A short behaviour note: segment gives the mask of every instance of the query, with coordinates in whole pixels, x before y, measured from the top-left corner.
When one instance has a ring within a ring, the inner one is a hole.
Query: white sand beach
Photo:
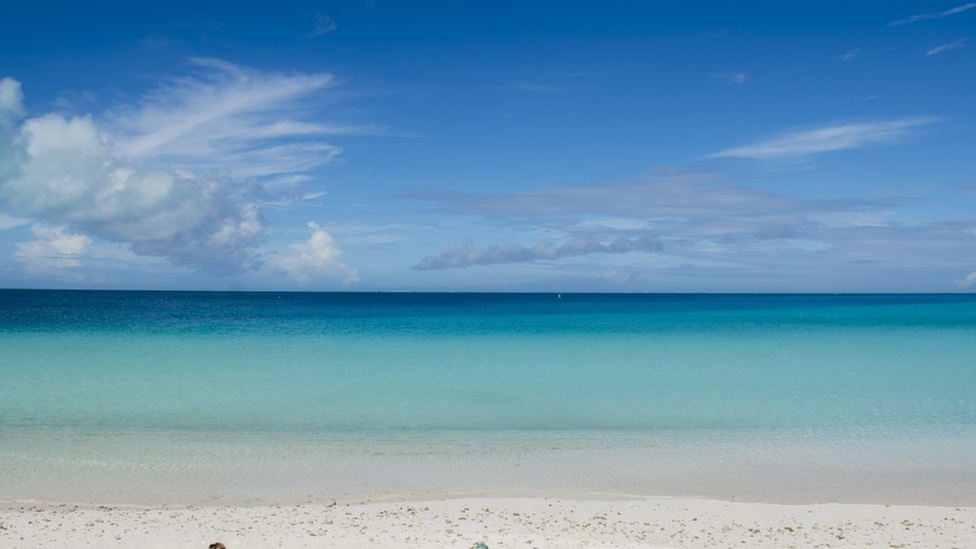
[[[476,497],[425,501],[335,503],[280,506],[103,506],[9,502],[0,505],[0,546],[9,549],[91,548],[204,549],[218,540],[229,549],[402,547],[467,549],[478,542],[491,548],[728,548],[863,548],[960,549],[976,547],[976,507],[900,506],[844,504],[780,505],[672,498],[612,499],[555,499],[540,497]]]

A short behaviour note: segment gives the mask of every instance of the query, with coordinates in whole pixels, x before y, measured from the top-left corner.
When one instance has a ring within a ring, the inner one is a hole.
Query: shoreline
[[[546,439],[520,445],[492,439],[430,445],[359,446],[335,441],[330,447],[315,440],[183,437],[167,433],[153,437],[65,437],[58,434],[6,436],[0,451],[0,499],[60,503],[69,502],[145,506],[182,504],[244,506],[362,501],[394,501],[493,495],[529,497],[541,494],[564,498],[676,497],[774,504],[809,504],[824,503],[959,506],[976,507],[976,474],[971,457],[976,451],[976,432],[967,427],[947,436],[851,437],[793,437],[780,442],[767,438],[748,439],[666,438],[627,440],[609,436],[601,449],[595,440],[553,439],[551,447]]]
[[[382,437],[378,436],[312,437],[282,433],[259,436],[171,431],[78,433],[60,430],[5,429],[0,438],[0,500],[111,505],[210,505],[237,506],[321,504],[337,501],[394,501],[501,495],[516,497],[548,496],[566,498],[672,497],[775,504],[879,504],[976,507],[976,429],[971,424],[904,429],[892,434],[853,429],[827,434],[817,431],[726,431],[652,434],[604,432],[554,434],[520,433],[439,433],[435,436]]]
[[[755,547],[759,548],[846,547],[871,548],[959,548],[976,546],[976,507],[849,504],[813,504],[791,505],[682,498],[595,498],[482,496],[391,501],[370,501],[322,504],[239,506],[182,505],[144,506],[0,502],[0,545],[13,549],[95,546],[105,548],[137,546],[162,549],[205,547],[218,540],[231,549],[252,549],[274,547],[367,547],[468,548],[482,542],[490,548],[625,547],[666,548]]]

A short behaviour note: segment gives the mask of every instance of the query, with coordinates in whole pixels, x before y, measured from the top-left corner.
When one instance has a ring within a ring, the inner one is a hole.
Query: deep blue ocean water
[[[719,295],[129,292],[0,290],[0,499],[247,500],[473,490],[598,492],[717,496],[767,497],[761,482],[797,478],[798,499],[880,499],[891,482],[902,482],[907,494],[943,482],[927,501],[959,501],[976,481],[976,381],[976,295]],[[783,486],[774,498],[792,499]]]

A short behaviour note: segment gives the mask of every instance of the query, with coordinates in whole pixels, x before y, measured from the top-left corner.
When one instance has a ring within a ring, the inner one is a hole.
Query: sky
[[[375,0],[244,2],[5,2],[0,23],[0,287],[308,291],[732,292],[976,292],[976,4],[962,0],[865,2],[643,0],[599,1],[411,1]]]

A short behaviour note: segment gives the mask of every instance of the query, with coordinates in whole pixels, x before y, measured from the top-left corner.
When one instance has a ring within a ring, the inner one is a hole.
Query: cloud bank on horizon
[[[976,172],[969,157],[976,146],[972,33],[976,4],[909,2],[851,16],[841,31],[829,15],[843,4],[714,5],[705,18],[698,3],[561,4],[554,20],[550,4],[470,3],[446,7],[434,17],[383,3],[334,6],[326,13],[291,1],[269,11],[229,10],[220,1],[196,10],[164,5],[143,7],[142,16],[109,15],[114,30],[96,36],[79,30],[96,23],[88,13],[49,12],[25,4],[9,11],[9,31],[0,42],[0,286],[264,289],[663,291],[973,291],[976,284]],[[43,23],[49,38],[28,32]]]
[[[538,244],[530,248],[509,246],[505,247],[494,245],[484,249],[475,248],[472,240],[467,238],[451,247],[445,247],[441,254],[424,257],[414,268],[420,270],[459,268],[469,266],[529,262],[595,254],[613,254],[637,251],[646,252],[657,252],[663,247],[658,239],[647,237],[629,239],[621,237],[606,244],[594,239],[576,239],[559,246],[547,242]]]

